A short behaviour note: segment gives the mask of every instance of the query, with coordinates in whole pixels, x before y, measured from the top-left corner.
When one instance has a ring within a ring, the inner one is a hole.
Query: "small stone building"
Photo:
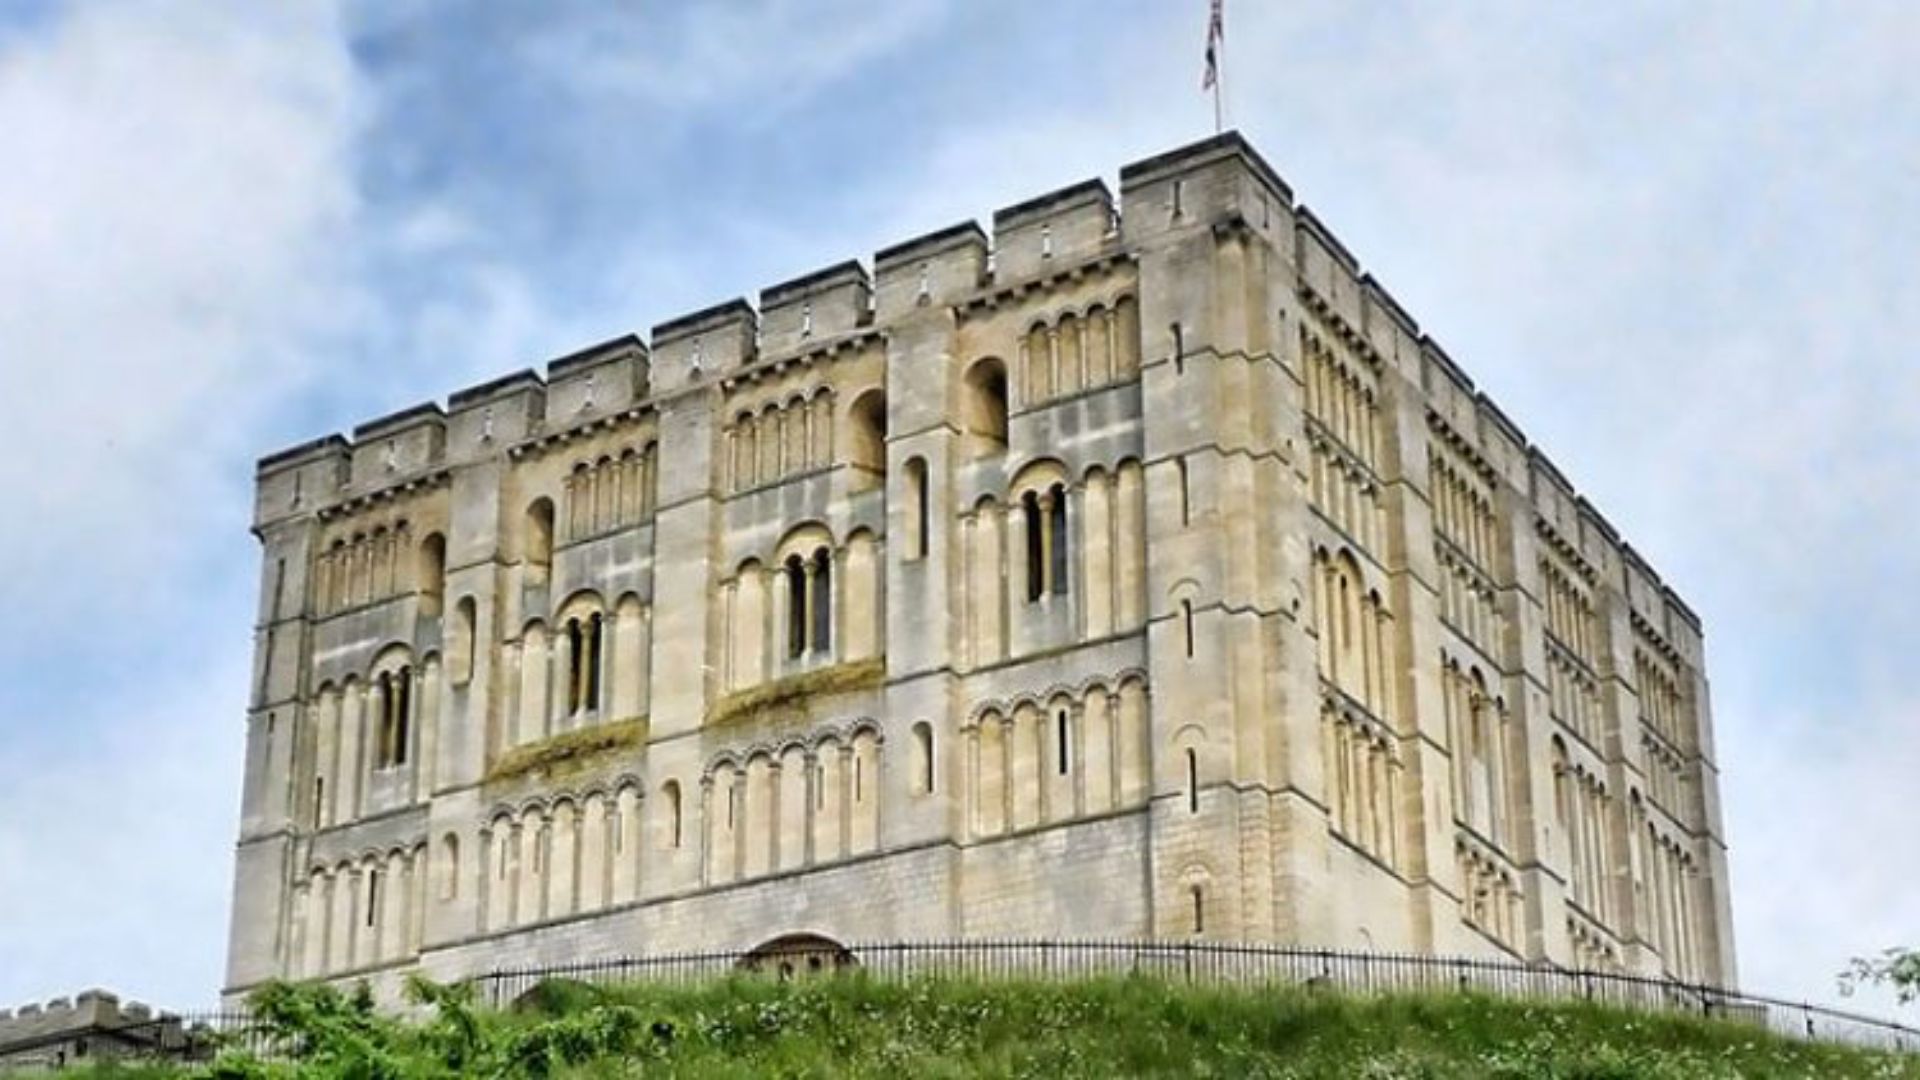
[[[799,933],[833,941],[990,936],[1208,938],[1509,958],[1729,984],[1735,980],[1724,841],[1699,620],[1240,138],[1229,134],[1124,167],[1118,193],[1093,179],[902,244],[631,335],[267,457],[258,464],[255,530],[264,550],[229,968],[230,993],[275,977],[369,978],[385,993],[409,969],[450,977],[497,967],[682,949],[741,949]]]
[[[190,1034],[178,1017],[166,1014],[157,1015],[140,1003],[121,1004],[116,996],[96,988],[74,996],[0,1011],[0,1073],[33,1072],[128,1058],[178,1058],[188,1054]]]

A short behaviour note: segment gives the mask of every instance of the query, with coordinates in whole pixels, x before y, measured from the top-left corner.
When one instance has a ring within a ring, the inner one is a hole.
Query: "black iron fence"
[[[544,980],[560,978],[603,984],[630,982],[693,984],[748,970],[786,978],[851,968],[870,978],[898,981],[932,977],[1066,979],[1133,975],[1206,985],[1291,986],[1364,994],[1470,992],[1509,998],[1588,1001],[1635,1010],[1676,1012],[1753,1025],[1793,1038],[1905,1052],[1920,1051],[1920,1028],[1826,1007],[1695,984],[1618,973],[1569,970],[1549,965],[1407,954],[1374,953],[1202,941],[1108,941],[958,940],[853,944],[827,952],[690,952],[595,960],[563,965],[493,971],[474,980],[485,1002],[506,1007]]]
[[[1832,1008],[1681,982],[1628,975],[1479,959],[1343,951],[1201,941],[1113,941],[953,940],[856,944],[806,943],[770,950],[672,953],[493,971],[473,979],[481,1001],[493,1007],[509,1007],[546,979],[566,979],[604,985],[641,982],[692,985],[746,972],[773,978],[819,977],[856,972],[862,977],[892,981],[947,977],[977,980],[1142,977],[1199,985],[1296,987],[1361,994],[1469,992],[1516,999],[1588,1001],[1635,1010],[1681,1013],[1756,1026],[1791,1038],[1905,1052],[1920,1052],[1920,1029]],[[204,1061],[224,1045],[270,1060],[298,1053],[237,1010],[170,1015],[94,1034],[96,1054]],[[38,1066],[54,1064],[52,1045]],[[0,1051],[0,1073],[10,1064]],[[65,1064],[82,1060],[63,1053]]]

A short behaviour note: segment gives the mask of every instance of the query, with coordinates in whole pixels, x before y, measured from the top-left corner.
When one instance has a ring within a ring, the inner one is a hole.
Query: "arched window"
[[[924,458],[916,456],[908,460],[905,469],[908,499],[907,514],[907,559],[919,559],[927,556],[930,544],[930,516],[927,463]]]
[[[1044,595],[1066,593],[1069,575],[1069,545],[1067,523],[1066,489],[1063,484],[1056,483],[1043,491],[1026,491],[1021,500],[1026,536],[1027,594],[1028,601],[1037,601]]]
[[[583,706],[583,690],[582,667],[587,649],[581,621],[576,618],[567,620],[566,629],[568,652],[567,693],[567,715],[579,714]]]
[[[605,628],[603,614],[596,612],[589,617],[587,634],[589,649],[588,661],[585,665],[585,705],[590,710],[598,710],[601,704],[602,651]]]
[[[420,614],[424,616],[438,616],[442,610],[446,571],[446,539],[441,533],[436,532],[428,535],[420,545],[416,571]]]
[[[449,676],[454,685],[464,685],[471,680],[475,663],[477,646],[477,606],[474,597],[464,596],[457,602],[449,656]]]
[[[930,724],[923,721],[915,724],[912,730],[913,735],[915,790],[917,794],[929,794],[935,791],[935,770],[933,733]]]
[[[887,402],[883,391],[875,389],[863,393],[854,402],[849,414],[850,432],[848,463],[855,471],[850,486],[857,490],[873,486],[884,476],[886,468]]]
[[[832,555],[829,549],[823,547],[816,550],[810,564],[812,571],[811,633],[808,644],[810,652],[825,653],[830,652],[832,635]]]
[[[443,836],[441,843],[441,885],[439,895],[442,902],[457,899],[459,888],[459,842],[456,835],[450,832]]]
[[[410,727],[413,677],[411,667],[401,667],[396,682],[396,698],[393,723],[394,739],[391,758],[392,764],[398,766],[407,764],[410,739]]]
[[[577,617],[568,620],[566,629],[569,649],[569,662],[567,698],[569,715],[598,710],[600,703],[600,678],[604,629],[603,615],[594,611],[583,618]]]
[[[1049,591],[1056,594],[1064,594],[1067,590],[1068,562],[1067,495],[1063,485],[1056,484],[1049,491],[1051,499],[1047,506],[1050,553],[1050,572]]]
[[[784,568],[788,594],[788,638],[787,653],[790,658],[797,658],[805,654],[807,641],[809,591],[805,564],[799,554],[788,556]]]
[[[988,357],[978,361],[969,368],[964,380],[964,418],[971,441],[973,456],[982,456],[1006,450],[1008,436],[1008,392],[1006,367],[998,358]]]
[[[1032,601],[1038,600],[1044,592],[1045,563],[1043,531],[1044,526],[1037,493],[1029,491],[1022,496],[1021,503],[1026,535],[1027,600]]]
[[[682,846],[683,832],[683,820],[681,788],[677,780],[667,780],[661,789],[663,817],[661,835],[662,846],[669,849],[677,849]]]
[[[375,767],[384,769],[406,764],[409,736],[411,669],[404,666],[392,672],[382,672],[376,677],[374,686],[378,739],[375,755]]]
[[[554,508],[550,499],[541,496],[529,505],[523,525],[523,560],[527,582],[535,584],[545,584],[552,556],[554,517]]]

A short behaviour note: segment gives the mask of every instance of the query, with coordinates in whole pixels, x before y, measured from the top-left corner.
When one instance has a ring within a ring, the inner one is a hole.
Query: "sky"
[[[1199,90],[1205,0],[815,0],[543,5],[0,0],[0,766],[0,1007],[99,985],[180,1009],[212,1003],[222,974],[259,550],[248,532],[253,461],[266,453],[497,376],[1093,175],[1211,133],[1211,104]],[[1901,0],[1705,0],[1592,5],[1228,0],[1227,113],[1325,222],[1704,618],[1732,866],[1736,934],[1745,988],[1830,1003],[1846,958],[1919,938],[1920,507],[1908,487],[1920,470],[1920,94],[1920,8]],[[1840,1003],[1890,1013],[1884,997]]]

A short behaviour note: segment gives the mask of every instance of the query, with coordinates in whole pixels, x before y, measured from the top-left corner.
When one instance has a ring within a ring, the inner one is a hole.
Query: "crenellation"
[[[1364,321],[1361,270],[1358,262],[1326,225],[1303,203],[1295,211],[1295,259],[1301,284],[1311,307],[1331,322],[1339,333],[1358,338]]]
[[[978,223],[968,220],[881,250],[874,255],[874,318],[883,324],[899,320],[918,308],[947,305],[981,287],[988,279],[989,239]]]
[[[757,360],[758,314],[744,299],[737,298],[655,325],[651,334],[653,353],[652,372],[656,394],[665,395],[713,380]]]
[[[447,428],[447,457],[450,463],[466,464],[484,461],[504,448],[518,446],[544,428],[547,411],[547,384],[534,369],[528,369],[454,393],[449,397]]]
[[[761,356],[775,357],[817,346],[870,325],[872,317],[872,282],[864,266],[856,260],[848,260],[762,290],[759,295]]]
[[[546,367],[546,414],[548,427],[573,426],[588,419],[618,413],[649,397],[649,360],[647,346],[634,334],[627,334],[550,361]]]
[[[336,498],[348,475],[351,445],[342,435],[334,434],[310,441],[262,459],[256,467],[254,525],[256,532],[273,524],[303,517]]]
[[[1049,272],[1052,267],[1082,261],[1117,246],[1119,235],[1114,200],[1105,182],[1095,177],[1000,210],[993,215],[993,261],[995,282],[1016,281]]]
[[[442,463],[445,445],[445,412],[437,402],[425,402],[355,427],[352,437],[347,487],[358,495],[388,487],[400,479],[426,471]]]
[[[1125,933],[1470,953],[1729,979],[1724,860],[1696,619],[1619,541],[1608,524],[1235,134],[1125,166],[1118,219],[1107,184],[1089,180],[998,211],[992,238],[970,221],[816,271],[715,306],[476,387],[261,461],[262,608],[228,974],[234,994],[271,978],[368,979],[386,996],[414,969],[453,979],[487,966],[686,947],[743,948],[798,928],[843,937]],[[1707,942],[1671,934],[1627,950],[1636,919],[1687,879]],[[1614,842],[1652,827],[1667,877],[1642,879]],[[1650,806],[1632,803],[1642,759],[1664,768]],[[1647,719],[1647,749],[1622,727],[1638,707]],[[1088,874],[1110,884],[1095,901],[1072,891]]]
[[[1407,375],[1410,380],[1419,383],[1424,375],[1425,340],[1417,323],[1369,271],[1360,276],[1362,308],[1362,332],[1374,351]]]
[[[1523,433],[1487,395],[1480,393],[1476,399],[1479,421],[1478,427],[1483,445],[1492,452],[1488,455],[1510,485],[1524,490],[1528,484],[1525,475],[1530,444]]]
[[[1161,234],[1178,232],[1233,217],[1253,224],[1269,239],[1286,224],[1294,204],[1290,187],[1237,132],[1229,132],[1126,165],[1120,172],[1122,238],[1129,246],[1149,242]]]

